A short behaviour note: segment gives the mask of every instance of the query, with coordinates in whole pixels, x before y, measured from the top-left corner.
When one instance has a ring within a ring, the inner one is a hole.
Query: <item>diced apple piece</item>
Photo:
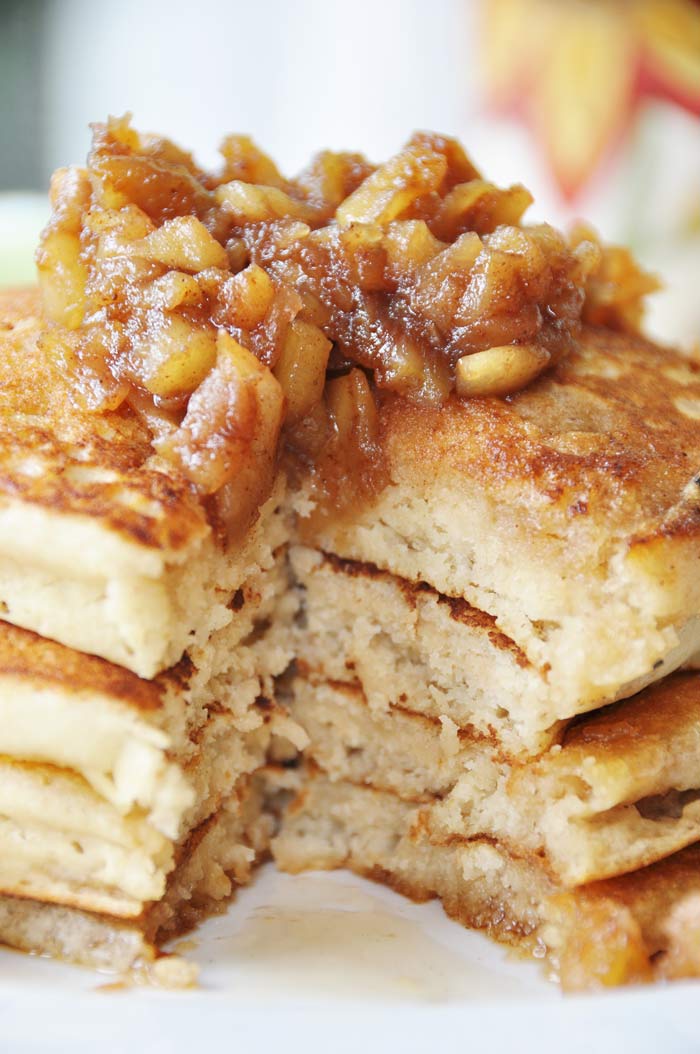
[[[644,314],[644,297],[660,288],[660,282],[656,276],[641,269],[628,249],[620,246],[600,246],[593,231],[579,223],[572,233],[570,241],[579,264],[581,280],[585,286],[585,300],[583,310],[583,320],[592,325],[617,328],[631,332],[639,329]]]
[[[87,213],[84,220],[84,226],[86,230],[97,237],[96,251],[95,255],[97,260],[109,259],[119,256],[134,256],[134,246],[155,230],[154,224],[142,210],[134,205],[126,205],[122,208],[93,210]]]
[[[431,224],[433,233],[444,241],[452,241],[464,231],[475,231],[481,235],[489,233],[501,225],[516,225],[533,200],[532,195],[521,185],[517,184],[506,189],[501,189],[484,180],[472,180],[455,186],[445,197]]]
[[[250,450],[257,422],[257,410],[254,386],[247,375],[242,377],[236,356],[227,349],[226,353],[218,355],[216,364],[190,398],[185,416],[179,429],[154,444],[159,453],[178,464],[195,485],[201,494],[213,494],[224,484],[231,474],[242,469]]]
[[[269,186],[280,187],[284,186],[284,181],[273,161],[257,147],[250,137],[243,135],[230,135],[223,140],[220,150],[225,162],[225,171],[227,180],[238,180],[248,183],[262,184]]]
[[[85,169],[73,166],[56,169],[51,178],[49,196],[54,215],[60,222],[62,228],[75,234],[79,234],[84,213],[88,210],[92,188],[88,174]]]
[[[300,289],[298,291],[302,306],[301,310],[306,320],[320,327],[329,324],[332,316],[332,311],[330,307],[322,302],[319,298],[308,290]]]
[[[172,271],[167,272],[154,280],[144,291],[144,300],[153,306],[162,308],[169,311],[175,310],[178,306],[188,306],[199,302],[202,297],[202,291],[197,281],[193,276],[180,271]]]
[[[421,220],[395,221],[389,225],[384,235],[383,243],[386,248],[389,264],[398,277],[414,272],[434,258],[445,246],[432,233],[425,222]]]
[[[226,248],[230,269],[235,273],[245,268],[248,260],[248,248],[245,242],[242,238],[234,237],[228,240],[226,244]]]
[[[335,378],[328,383],[326,390],[327,405],[335,433],[336,444],[347,453],[355,450],[366,453],[376,440],[378,432],[378,418],[373,396],[364,372],[359,369],[353,369],[348,374]]]
[[[84,228],[96,235],[103,235],[109,232],[115,232],[121,235],[124,242],[141,240],[154,231],[155,226],[148,216],[137,205],[127,205],[119,209],[93,209],[86,213],[83,220]]]
[[[336,220],[343,226],[358,222],[387,223],[395,219],[410,206],[415,199],[438,188],[447,171],[447,162],[444,156],[417,145],[404,149],[370,175],[336,210]]]
[[[447,163],[446,181],[448,188],[460,183],[480,178],[479,172],[460,144],[456,139],[436,133],[423,131],[414,133],[406,146],[442,155]]]
[[[279,439],[285,412],[285,396],[278,382],[269,369],[249,353],[248,363],[251,371],[250,382],[254,385],[256,404],[256,424],[248,457],[240,466],[237,472],[230,474],[220,496],[220,509],[226,524],[229,538],[241,538],[256,516],[260,507],[268,497],[273,486]],[[222,333],[221,338],[224,346],[233,339]]]
[[[404,392],[414,392],[421,388],[424,380],[424,357],[419,346],[407,336],[399,332],[395,336],[391,346],[391,353],[386,355],[381,366],[376,369],[375,374],[377,381],[382,388]]]
[[[298,219],[305,222],[314,218],[314,212],[306,203],[292,199],[288,194],[276,187],[252,184],[234,180],[217,188],[215,195],[218,204],[224,206],[236,224],[242,225],[247,223],[269,221],[282,218]]]
[[[123,147],[130,151],[136,151],[140,148],[142,140],[140,135],[131,125],[131,113],[126,113],[117,117],[113,116],[109,117],[106,124],[106,132],[118,143]]]
[[[236,525],[254,515],[263,493],[269,486],[284,410],[284,396],[278,383],[267,368],[250,352],[223,331],[218,333],[216,364],[190,399],[185,417],[179,429],[158,444],[158,451],[180,465],[202,494],[212,494],[226,486],[226,493],[220,497],[226,506],[226,521]]]
[[[328,359],[332,344],[317,326],[297,319],[290,323],[279,360],[276,365],[274,373],[287,398],[287,422],[293,426],[306,416],[323,395]]]
[[[80,256],[80,244],[78,236],[61,229],[49,228],[43,236],[36,258],[39,280],[45,309],[52,319],[70,329],[75,329],[81,324],[85,311],[85,286],[87,279],[87,272]]]
[[[457,271],[468,271],[476,261],[483,248],[483,244],[478,235],[473,232],[466,232],[451,244],[446,247],[430,261],[425,268],[425,272],[435,275],[440,274],[444,276]]]
[[[275,286],[265,270],[255,264],[251,264],[243,270],[227,280],[222,290],[227,309],[227,314],[232,324],[247,330],[252,329],[265,319],[272,305],[275,294]]]
[[[550,899],[548,906],[548,927],[551,931],[551,941],[557,946],[560,983],[565,992],[574,992],[594,988],[617,987],[623,984],[646,983],[652,980],[652,968],[649,958],[649,952],[637,919],[629,908],[617,900],[603,896],[582,896],[577,893],[560,893]]]
[[[274,388],[278,387],[270,372],[249,349],[245,347],[224,331],[220,330],[217,335],[217,366],[226,363],[230,364],[235,370],[238,377],[244,382],[261,383],[268,375]]]
[[[298,182],[317,200],[337,206],[341,203],[346,195],[345,184],[347,173],[347,164],[346,155],[335,153],[328,151],[323,151],[315,156],[307,169],[299,178]]]
[[[216,361],[216,335],[214,330],[195,325],[178,316],[167,316],[158,330],[152,345],[144,349],[144,360],[142,368],[142,383],[151,393],[164,399],[176,398],[193,392],[202,382]]]
[[[309,413],[294,426],[289,426],[285,432],[285,441],[289,448],[306,458],[314,460],[321,457],[326,449],[329,421],[324,398],[314,405]]]
[[[178,270],[195,273],[211,267],[224,268],[228,267],[228,258],[225,249],[210,233],[204,225],[194,216],[181,216],[167,221],[141,241],[133,250],[134,254]]]
[[[423,382],[416,397],[424,402],[439,405],[448,399],[452,385],[449,364],[443,356],[437,355],[432,357],[427,357],[424,364],[424,373]]]
[[[456,368],[456,392],[463,397],[479,397],[504,396],[520,390],[533,381],[546,367],[550,361],[550,353],[544,348],[534,345],[525,344],[495,347],[464,356],[458,360]]]
[[[467,232],[428,261],[420,271],[411,294],[411,301],[414,309],[446,330],[450,329],[454,323],[454,317],[465,289],[469,282],[471,271],[482,251],[483,245],[478,235],[472,232]]]

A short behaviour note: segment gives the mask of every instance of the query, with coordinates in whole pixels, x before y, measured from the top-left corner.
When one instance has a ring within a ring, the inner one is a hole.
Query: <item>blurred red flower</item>
[[[602,163],[623,144],[641,107],[650,99],[664,99],[700,116],[700,3],[690,0],[483,0],[482,62],[489,103],[495,110],[516,115],[528,123],[545,153],[564,196],[573,200]]]

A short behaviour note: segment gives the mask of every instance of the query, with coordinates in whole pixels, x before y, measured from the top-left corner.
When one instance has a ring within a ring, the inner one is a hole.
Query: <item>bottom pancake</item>
[[[432,719],[403,707],[377,708],[369,704],[359,686],[299,676],[290,684],[290,712],[310,738],[306,753],[331,779],[369,785],[422,805],[422,821],[435,841],[484,837],[508,846],[518,855],[538,855],[562,886],[576,886],[638,869],[700,840],[700,791],[697,786],[700,763],[700,676],[696,673],[674,674],[632,698],[587,715],[567,730],[562,742],[526,764],[510,758],[497,746],[446,719]]]
[[[198,826],[179,850],[176,867],[170,874],[165,895],[133,920],[15,896],[0,896],[0,942],[14,948],[121,975],[128,975],[129,979],[178,988],[196,982],[197,967],[175,955],[163,955],[159,949],[164,942],[188,930],[204,918],[223,910],[238,886],[248,883],[255,868],[267,855],[273,828],[271,817],[264,811],[260,780],[242,781],[233,795],[212,816]]]
[[[447,913],[468,927],[484,930],[494,937],[544,959],[558,975],[567,990],[641,982],[663,977],[700,976],[700,845],[696,844],[655,865],[622,877],[563,891],[536,859],[517,859],[495,843],[480,839],[432,844],[419,821],[416,806],[390,793],[330,780],[316,771],[305,775],[303,787],[288,805],[282,828],[271,846],[279,868],[294,874],[305,870],[347,867],[357,873],[383,882],[416,900],[440,898]]]

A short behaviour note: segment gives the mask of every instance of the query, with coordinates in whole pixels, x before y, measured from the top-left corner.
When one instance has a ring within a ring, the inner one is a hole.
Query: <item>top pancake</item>
[[[393,484],[417,492],[427,492],[433,480],[449,481],[458,501],[470,499],[475,481],[492,499],[516,502],[525,530],[567,538],[600,530],[599,541],[609,545],[622,538],[631,545],[649,544],[655,538],[700,536],[700,480],[693,482],[700,465],[700,362],[631,335],[586,328],[576,349],[529,387],[505,399],[452,400],[440,408],[384,395],[380,416],[383,451]]]
[[[497,624],[557,686],[564,713],[575,698],[590,708],[639,689],[658,674],[686,662],[700,645],[700,486],[693,481],[700,466],[700,364],[639,338],[599,329],[586,329],[575,351],[525,390],[505,399],[453,400],[440,409],[385,397],[379,410],[388,484],[374,501],[345,519],[312,515],[304,530],[305,539],[342,558],[367,561],[413,582],[425,581],[446,596],[459,597],[496,617]]]
[[[660,534],[700,534],[700,480],[689,496],[683,492],[700,466],[700,363],[638,338],[600,329],[587,329],[576,349],[530,387],[505,399],[452,400],[442,410],[387,398],[383,408],[384,440],[394,478],[400,479],[408,472],[426,480],[437,474],[468,485],[477,477],[491,494],[519,499],[537,526],[569,536],[572,523],[603,523],[607,541],[620,536],[639,542]]]

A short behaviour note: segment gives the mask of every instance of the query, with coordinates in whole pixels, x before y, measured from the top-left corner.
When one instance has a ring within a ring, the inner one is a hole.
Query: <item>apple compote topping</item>
[[[314,472],[321,491],[337,506],[381,486],[374,389],[386,389],[411,399],[440,403],[449,397],[506,396],[524,386],[572,347],[583,317],[606,324],[633,326],[650,282],[621,250],[602,250],[591,233],[580,229],[570,241],[548,226],[524,226],[519,222],[532,197],[521,185],[502,190],[483,180],[455,140],[419,133],[393,158],[377,169],[357,154],[323,152],[292,182],[245,136],[231,136],[222,144],[223,166],[217,176],[200,170],[189,155],[166,140],[138,135],[123,118],[96,127],[86,169],[58,170],[52,182],[53,216],[42,237],[37,259],[46,310],[56,324],[46,339],[56,360],[75,380],[76,398],[93,411],[124,409],[146,420],[157,452],[185,473],[203,496],[215,495],[228,524],[246,523],[268,491],[279,441]]]

